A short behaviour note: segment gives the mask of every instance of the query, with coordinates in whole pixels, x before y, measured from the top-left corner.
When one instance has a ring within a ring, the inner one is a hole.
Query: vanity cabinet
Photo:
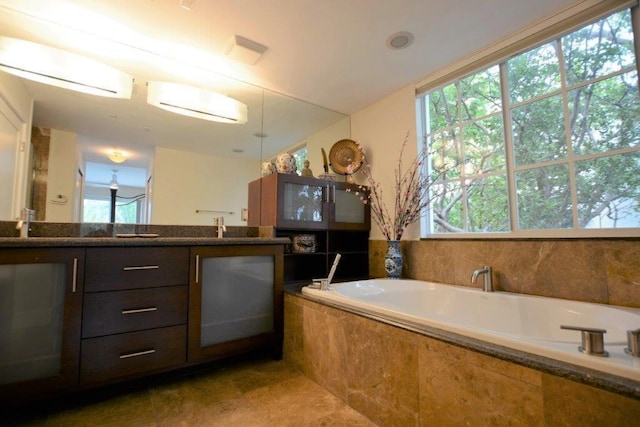
[[[78,247],[57,246],[45,248],[16,247],[0,248],[0,402],[22,401],[90,388],[190,366],[260,348],[271,349],[275,358],[282,358],[283,314],[283,241],[262,239],[236,243],[230,238],[195,244],[187,239],[178,244],[166,242],[154,245],[148,240],[138,246],[116,240],[98,241],[83,247],[82,242],[64,242]],[[43,244],[35,239],[18,242],[25,246]]]
[[[80,385],[102,383],[121,378],[126,378],[179,366],[186,362],[187,311],[188,307],[189,247],[139,247],[111,248],[86,248],[85,296],[83,313],[80,370]]]
[[[368,188],[352,184],[295,175],[275,173],[249,183],[249,226],[272,226],[274,230],[274,237],[287,237],[293,241],[301,235],[310,235],[315,242],[314,249],[307,252],[297,251],[295,245],[289,245],[284,256],[284,283],[307,283],[316,278],[326,277],[337,254],[340,253],[342,257],[334,278],[337,281],[344,281],[369,278],[368,241],[371,222],[369,205],[362,202],[361,197],[366,198],[368,194]]]
[[[13,248],[0,250],[0,400],[6,402],[27,396],[47,394],[69,389],[77,385],[79,368],[79,343],[81,330],[84,266],[84,249],[73,249]]]
[[[189,363],[215,359],[266,346],[271,347],[275,358],[282,358],[283,314],[283,281],[282,276],[283,254],[282,245],[258,245],[246,246],[192,247],[191,252],[191,275],[189,297],[189,322],[188,355]]]

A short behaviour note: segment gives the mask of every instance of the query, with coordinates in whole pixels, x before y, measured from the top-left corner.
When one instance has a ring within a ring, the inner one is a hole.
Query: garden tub
[[[502,292],[484,292],[475,288],[412,280],[373,279],[333,284],[329,291],[304,287],[301,292],[309,297],[397,324],[432,328],[563,362],[572,364],[619,376],[640,382],[640,358],[627,354],[627,330],[640,329],[640,309],[636,309],[575,301]],[[588,355],[580,351],[581,341],[581,331],[560,329],[560,325],[605,329],[604,342],[607,357]]]

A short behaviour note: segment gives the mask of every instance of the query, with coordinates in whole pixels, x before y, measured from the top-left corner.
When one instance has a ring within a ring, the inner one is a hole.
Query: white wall
[[[77,136],[75,133],[53,129],[51,129],[50,145],[49,152],[47,186],[46,215],[45,220],[51,222],[74,222],[74,209],[76,204],[74,203],[78,156]],[[62,195],[62,199],[57,197]],[[63,199],[67,202],[62,203]]]
[[[417,152],[415,85],[410,85],[388,96],[351,116],[351,137],[362,145],[371,168],[373,176],[382,186],[385,203],[389,208],[393,208],[395,199],[394,182],[394,170],[397,164],[402,143],[409,131],[409,140],[405,153],[405,165],[415,157]],[[419,224],[414,224],[405,231],[403,240],[418,240],[420,236]],[[371,240],[385,239],[376,225],[372,223]],[[362,182],[360,174],[355,174],[356,182]]]
[[[260,162],[211,156],[202,154],[156,147],[152,176],[151,208],[151,224],[178,225],[213,225],[216,216],[224,216],[225,225],[247,225],[246,221],[241,221],[241,209],[248,207],[248,183],[260,177]],[[234,212],[230,215],[217,213],[197,214],[195,210],[213,210]]]

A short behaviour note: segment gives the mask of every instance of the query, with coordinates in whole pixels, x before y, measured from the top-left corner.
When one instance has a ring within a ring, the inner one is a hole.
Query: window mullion
[[[506,162],[505,166],[507,175],[508,201],[508,206],[510,222],[510,228],[513,233],[519,230],[517,210],[517,191],[514,167],[515,163],[514,159],[513,138],[510,109],[511,111],[509,92],[508,75],[507,64],[504,62],[500,64],[500,73],[501,91],[504,138]]]
[[[570,194],[572,209],[572,221],[574,229],[579,229],[578,200],[577,195],[577,188],[575,172],[575,166],[572,141],[571,112],[569,106],[569,98],[567,85],[566,72],[563,50],[562,39],[556,41],[557,48],[558,62],[560,74],[563,109],[565,128],[565,140],[567,147],[567,158],[569,178]]]

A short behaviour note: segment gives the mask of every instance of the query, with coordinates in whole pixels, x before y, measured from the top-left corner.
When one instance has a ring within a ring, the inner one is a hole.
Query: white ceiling
[[[432,73],[562,9],[585,0],[320,0],[195,0],[190,11],[180,7],[181,0],[0,0],[0,34],[41,42],[96,58],[132,74],[138,82],[154,78],[175,79],[177,73],[162,61],[148,61],[144,52],[197,66],[200,72],[192,75],[183,72],[181,78],[212,88],[217,80],[212,71],[348,115],[354,113],[401,88],[416,83]],[[223,54],[234,33],[266,45],[268,49],[258,63],[252,66],[227,59]],[[118,57],[108,48],[96,47],[87,52],[84,43],[113,40],[143,53],[126,58]],[[391,50],[384,43],[390,35],[400,31],[414,33],[415,41],[407,49]],[[112,118],[99,124],[84,118],[85,126],[126,127],[126,119],[105,110]],[[49,103],[45,89],[31,84],[31,90],[42,92],[42,100],[35,105],[51,115],[62,108]],[[85,96],[73,94],[68,97],[67,107],[86,111]],[[122,146],[142,140],[153,130],[137,129],[129,133],[131,141],[119,140]],[[75,28],[74,38],[54,28]],[[193,120],[177,130],[198,127]],[[249,150],[255,140],[247,139],[244,143]],[[43,24],[34,28],[33,17]],[[137,82],[136,92],[146,89]],[[145,110],[140,109],[135,114],[143,115]],[[118,100],[120,107],[127,101]],[[234,88],[226,90],[231,96]]]

